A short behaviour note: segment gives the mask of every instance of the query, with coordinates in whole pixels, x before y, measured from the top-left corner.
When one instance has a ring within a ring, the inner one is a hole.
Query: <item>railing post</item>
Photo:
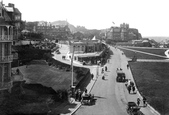
[[[9,40],[9,26],[5,26],[7,27],[7,40]]]

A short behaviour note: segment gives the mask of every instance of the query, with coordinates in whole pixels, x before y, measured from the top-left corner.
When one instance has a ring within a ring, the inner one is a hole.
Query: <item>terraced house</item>
[[[15,34],[14,31],[16,27],[15,28],[15,23],[13,23],[13,19],[10,17],[13,16],[15,15],[14,10],[12,13],[12,7],[10,8],[11,7],[6,8],[1,1],[0,6],[0,91],[6,90],[7,89],[11,89],[12,85],[11,74],[11,63],[13,60],[12,49],[11,49],[13,41],[13,38]],[[9,15],[11,14],[11,16]]]

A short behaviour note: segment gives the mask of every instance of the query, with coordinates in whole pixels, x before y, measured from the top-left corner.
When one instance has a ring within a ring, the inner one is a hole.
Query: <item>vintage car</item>
[[[138,106],[137,105],[135,102],[128,102],[127,107],[127,113],[130,115],[145,115],[140,111],[140,107]]]
[[[94,95],[92,94],[84,94],[86,95],[82,95],[82,100],[81,101],[82,105],[91,105],[94,100]]]
[[[117,73],[116,81],[119,82],[125,82],[126,81],[126,77],[124,72],[122,70],[118,70],[116,71]]]

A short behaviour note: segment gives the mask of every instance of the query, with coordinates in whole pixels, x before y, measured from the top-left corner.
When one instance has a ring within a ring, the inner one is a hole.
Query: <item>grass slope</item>
[[[29,65],[31,66],[27,66],[29,67],[22,70],[25,78],[29,80],[32,83],[41,83],[43,85],[48,86],[46,87],[51,87],[55,90],[62,89],[68,89],[70,87],[71,79],[71,72],[69,72],[61,71],[55,68],[50,67],[47,65]],[[74,75],[76,75],[75,73]]]
[[[136,50],[145,52],[149,53],[158,54],[156,55],[166,56],[165,54],[165,50],[166,52],[167,48],[147,48],[143,47],[145,48],[141,47],[125,47],[128,49]]]
[[[151,105],[162,114],[164,114],[168,115],[169,113],[169,96],[168,98],[169,92],[169,76],[168,78],[169,72],[168,74],[169,67],[169,63],[161,63],[143,62],[130,62],[130,64],[134,78],[136,82],[138,88],[141,93],[147,97],[148,101],[150,104]]]
[[[166,58],[155,56],[150,55],[137,52],[135,55],[135,51],[131,51],[126,49],[119,49],[123,51],[126,56],[126,57],[131,58],[133,58],[134,55],[138,56],[137,57],[137,59],[169,59],[167,58]],[[150,51],[149,53],[151,53]],[[136,49],[135,48],[135,50],[136,50]],[[139,50],[138,49],[138,51],[139,51]]]

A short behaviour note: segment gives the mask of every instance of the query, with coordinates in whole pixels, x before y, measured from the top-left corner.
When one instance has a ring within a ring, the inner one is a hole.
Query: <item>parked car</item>
[[[126,80],[126,76],[124,72],[123,72],[121,69],[116,71],[117,73],[116,81],[119,82],[125,82]]]

